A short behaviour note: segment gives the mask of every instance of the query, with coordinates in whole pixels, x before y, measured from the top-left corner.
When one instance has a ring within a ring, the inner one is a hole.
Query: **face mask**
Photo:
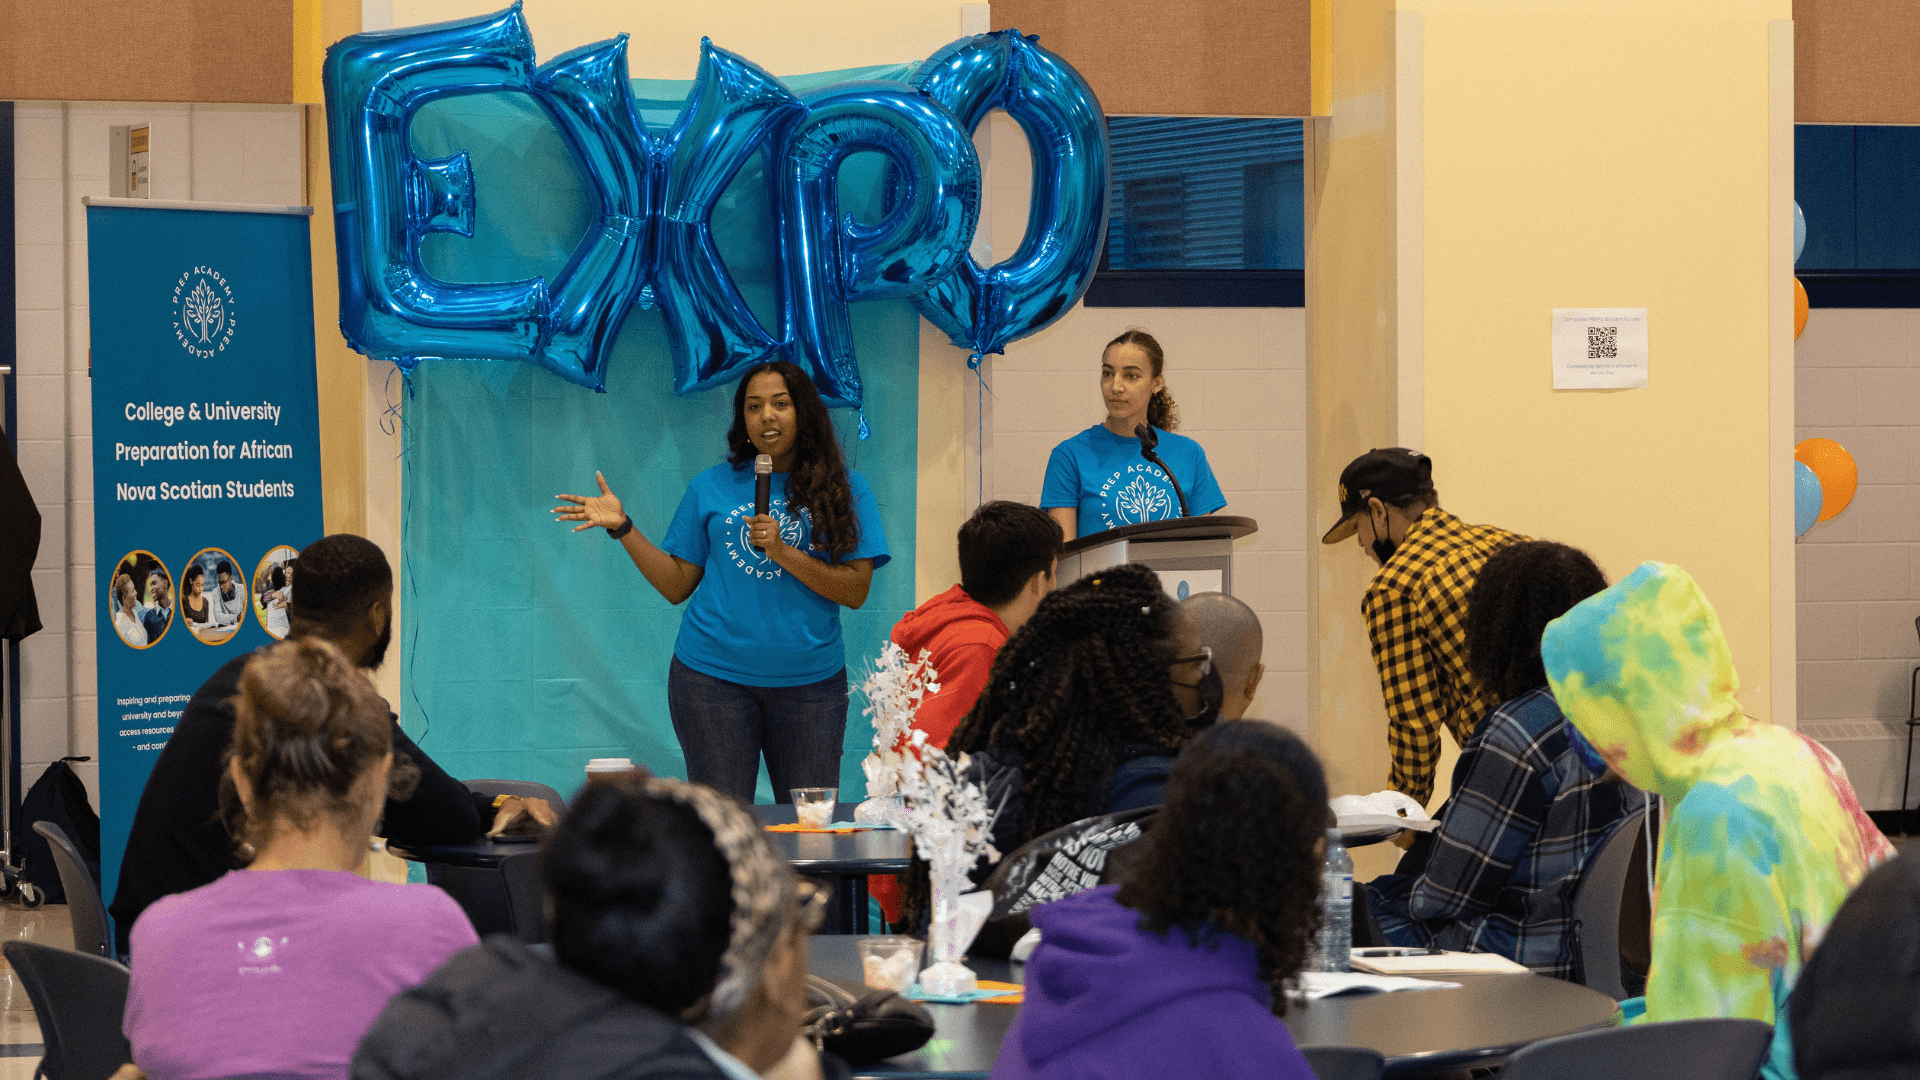
[[[1201,698],[1201,711],[1185,719],[1200,726],[1208,726],[1218,720],[1224,697],[1224,686],[1218,670],[1211,667],[1197,682],[1192,684],[1175,682],[1176,685],[1195,690]]]
[[[1373,541],[1371,546],[1375,555],[1383,565],[1389,560],[1397,549],[1397,545],[1387,538],[1379,537]]]

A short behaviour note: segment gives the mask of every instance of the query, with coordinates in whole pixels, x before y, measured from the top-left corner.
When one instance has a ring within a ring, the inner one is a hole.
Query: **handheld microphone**
[[[754,511],[756,516],[767,515],[770,507],[770,485],[772,469],[772,457],[766,454],[758,454],[755,459],[754,465],[755,481],[755,494]]]
[[[1134,431],[1141,444],[1141,451],[1144,458],[1159,468],[1173,486],[1179,505],[1181,518],[1191,516],[1185,495],[1177,479],[1172,472],[1154,452],[1158,441],[1157,431],[1148,424],[1138,424]]]

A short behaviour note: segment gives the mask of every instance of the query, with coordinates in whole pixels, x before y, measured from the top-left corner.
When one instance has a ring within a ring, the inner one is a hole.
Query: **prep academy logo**
[[[201,359],[209,359],[226,350],[235,333],[234,301],[229,281],[216,270],[206,266],[195,266],[181,276],[174,287],[171,300],[173,326],[176,339],[187,352]]]
[[[726,525],[732,534],[724,543],[725,552],[732,563],[748,576],[759,579],[783,577],[784,571],[770,560],[769,556],[761,549],[752,545],[749,538],[749,520],[753,514],[752,504],[740,504],[726,517]],[[779,523],[781,539],[790,546],[803,547],[806,534],[807,514],[803,509],[797,517],[786,512],[784,500],[771,500],[768,513]]]
[[[1165,476],[1150,464],[1141,463],[1127,466],[1113,473],[1099,489],[1099,496],[1103,500],[1102,513],[1104,527],[1109,528],[1167,519],[1176,516],[1173,493],[1159,481]]]

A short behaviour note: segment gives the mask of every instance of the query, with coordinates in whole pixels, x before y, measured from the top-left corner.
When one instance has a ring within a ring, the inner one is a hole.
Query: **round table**
[[[848,833],[815,833],[767,832],[768,841],[803,875],[828,878],[835,882],[835,895],[822,926],[823,934],[865,934],[870,929],[868,875],[904,873],[911,866],[911,842],[906,833],[889,828]],[[797,820],[792,804],[761,805],[751,808],[763,824],[791,824]],[[837,803],[833,821],[851,821],[857,804]]]
[[[1299,1046],[1368,1046],[1386,1056],[1386,1076],[1407,1077],[1491,1065],[1531,1042],[1612,1024],[1618,1008],[1611,997],[1575,984],[1532,974],[1448,976],[1437,980],[1458,983],[1458,987],[1334,997],[1290,1006],[1284,1021]],[[936,1024],[935,1038],[922,1049],[855,1071],[857,1077],[885,1078],[986,1077],[1020,1007],[977,1003],[966,1005],[926,1005]],[[816,936],[810,940],[810,971],[858,993],[866,994],[854,936]],[[971,959],[966,963],[980,978],[1022,983],[1025,965]]]

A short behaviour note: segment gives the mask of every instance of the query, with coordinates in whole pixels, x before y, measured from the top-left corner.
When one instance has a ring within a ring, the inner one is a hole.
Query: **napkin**
[[[916,1001],[946,1004],[966,1004],[978,1001],[999,1004],[1021,1004],[1024,1000],[1024,987],[1016,984],[986,980],[978,980],[978,989],[959,995],[935,995],[927,993],[918,982],[904,992],[903,996]]]
[[[771,825],[765,827],[766,831],[792,833],[851,833],[860,831],[887,830],[894,829],[891,825],[848,822],[835,822],[825,827],[809,827],[794,823]]]

